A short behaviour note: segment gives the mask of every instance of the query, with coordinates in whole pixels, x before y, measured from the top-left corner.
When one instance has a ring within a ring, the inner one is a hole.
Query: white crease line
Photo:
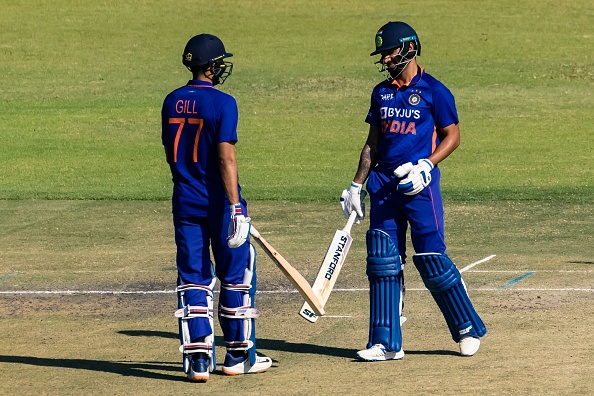
[[[594,273],[594,270],[539,270],[524,269],[520,270],[474,270],[469,272],[476,273],[522,273],[526,272],[543,273]]]
[[[113,295],[129,295],[140,294],[144,295],[151,294],[175,294],[175,290],[138,291],[104,291],[92,290],[88,291],[80,290],[56,290],[52,291],[46,290],[37,291],[33,290],[19,290],[15,291],[0,291],[0,295],[75,295],[79,294],[83,295],[88,294]],[[511,289],[489,288],[480,288],[474,289],[470,288],[470,290],[477,291],[529,291],[575,291],[594,292],[594,288],[515,288]],[[255,292],[258,294],[298,294],[297,290],[264,290]],[[341,289],[334,289],[333,292],[348,292],[369,291],[369,288],[345,288]],[[407,286],[406,291],[427,291],[427,288],[408,288]]]
[[[64,295],[87,294],[110,294],[114,295],[127,294],[168,294],[175,293],[175,290],[139,291],[104,291],[92,290],[88,291],[80,290],[72,290],[40,291],[0,291],[0,294],[47,294]]]
[[[492,259],[492,258],[496,257],[496,255],[492,255],[485,258],[475,262],[465,267],[459,271],[461,273],[466,271],[472,268],[477,265],[485,262]]]

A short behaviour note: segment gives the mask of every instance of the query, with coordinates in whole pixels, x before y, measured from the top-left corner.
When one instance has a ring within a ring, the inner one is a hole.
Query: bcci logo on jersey
[[[409,104],[415,106],[420,103],[420,97],[417,93],[410,95],[409,99],[408,100]]]

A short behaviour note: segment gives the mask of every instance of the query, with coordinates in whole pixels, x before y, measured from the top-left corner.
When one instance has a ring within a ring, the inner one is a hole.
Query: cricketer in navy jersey
[[[171,169],[174,186],[172,200],[173,213],[182,216],[207,216],[210,208],[214,206],[224,206],[226,195],[220,169],[220,162],[217,145],[226,142],[234,145],[237,141],[238,111],[236,101],[231,95],[215,89],[211,81],[191,80],[184,86],[179,88],[167,95],[162,108],[162,141],[167,153],[167,161]],[[242,191],[238,183],[238,192]]]
[[[256,264],[255,251],[249,240],[250,219],[247,212],[247,203],[241,196],[235,152],[235,145],[237,141],[238,110],[236,100],[230,95],[216,89],[215,85],[222,84],[231,73],[233,64],[225,60],[233,55],[226,52],[221,40],[211,34],[200,34],[189,40],[184,50],[183,63],[194,75],[191,81],[167,95],[162,106],[162,139],[173,182],[172,207],[176,247],[178,309],[174,314],[178,318],[183,367],[188,379],[193,382],[205,382],[216,367],[214,325],[214,293],[217,278],[221,281],[217,310],[225,344],[226,352],[222,372],[228,375],[255,373],[267,370],[273,362],[270,358],[256,355],[255,320],[260,313],[253,307],[256,288]],[[214,266],[211,260],[211,250],[214,257]]]
[[[373,89],[369,111],[365,120],[369,125],[368,139],[362,149],[358,168],[350,188],[342,192],[341,203],[346,218],[355,210],[359,221],[364,217],[364,182],[370,198],[369,229],[366,236],[367,250],[367,273],[370,284],[370,329],[367,347],[356,354],[360,360],[368,361],[402,359],[404,355],[401,327],[404,289],[404,265],[406,261],[406,236],[409,225],[414,251],[413,262],[442,312],[454,341],[459,344],[461,356],[470,356],[477,352],[486,329],[471,303],[458,270],[446,253],[443,205],[440,187],[440,171],[437,165],[452,153],[460,143],[459,121],[453,95],[445,85],[427,73],[415,61],[421,50],[420,41],[414,29],[404,22],[389,22],[377,31],[375,41],[376,49],[371,55],[381,55],[380,59],[376,64],[386,79]]]

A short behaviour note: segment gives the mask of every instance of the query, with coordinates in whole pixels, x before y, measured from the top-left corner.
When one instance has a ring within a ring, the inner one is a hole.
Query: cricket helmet
[[[405,44],[409,42],[414,42],[417,50],[417,55],[421,55],[421,43],[415,30],[409,25],[403,22],[398,21],[396,22],[389,22],[381,27],[377,32],[375,38],[375,42],[376,50],[369,55],[371,56],[376,55],[382,52],[400,47],[404,47]]]
[[[204,33],[193,37],[186,44],[182,58],[183,64],[189,69],[207,66],[214,65],[214,73],[213,84],[222,84],[231,73],[233,68],[233,64],[223,59],[233,56],[231,53],[226,52],[223,42],[217,37],[211,34]]]

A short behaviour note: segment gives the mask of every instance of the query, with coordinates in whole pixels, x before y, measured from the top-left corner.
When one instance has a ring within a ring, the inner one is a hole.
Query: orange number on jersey
[[[177,155],[179,140],[184,127],[186,122],[186,118],[169,118],[169,124],[179,124],[176,134],[174,143],[173,154],[173,163],[177,162]],[[193,154],[193,162],[198,162],[198,145],[199,139],[203,125],[203,119],[195,118],[188,118],[187,123],[191,125],[198,125],[194,143]]]

